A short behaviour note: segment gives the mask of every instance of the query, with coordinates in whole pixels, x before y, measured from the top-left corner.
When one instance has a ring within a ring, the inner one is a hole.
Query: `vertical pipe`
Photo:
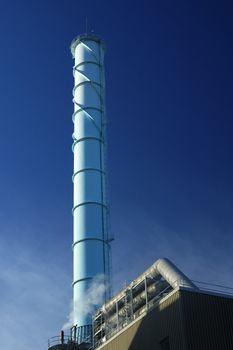
[[[61,344],[64,344],[64,332],[65,331],[61,330],[60,335]]]
[[[145,287],[145,291],[146,305],[147,310],[148,308],[148,298],[147,283],[147,277],[145,276],[144,283]]]
[[[100,282],[106,284],[109,279],[109,263],[107,258],[109,254],[109,246],[107,228],[107,212],[106,195],[105,152],[106,145],[105,130],[106,125],[105,114],[104,77],[104,45],[100,39],[91,35],[83,35],[74,39],[71,45],[71,52],[75,60],[74,71],[74,87],[73,92],[74,112],[73,116],[74,128],[73,138],[74,166],[73,182],[74,190],[73,225],[73,290],[74,312],[74,324],[85,328],[79,330],[78,334],[86,334],[92,323],[92,315],[83,309],[83,305],[88,304],[85,300],[93,280],[97,275],[102,275],[104,280]],[[106,294],[101,303],[106,301],[107,296]]]
[[[116,308],[117,322],[117,333],[119,330],[119,313],[118,310],[119,312],[118,307],[118,301],[116,301]]]
[[[130,297],[131,311],[131,318],[132,320],[134,315],[133,304],[133,295],[132,286],[130,289]]]
[[[127,289],[125,292],[125,314],[126,324],[128,324],[128,310],[127,307],[128,309],[127,296]]]

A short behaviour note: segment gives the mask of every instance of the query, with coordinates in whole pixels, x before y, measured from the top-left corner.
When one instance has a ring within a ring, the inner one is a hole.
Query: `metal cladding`
[[[74,324],[80,327],[88,327],[92,322],[92,315],[79,310],[83,307],[79,303],[83,303],[94,277],[100,275],[104,276],[104,282],[106,285],[109,278],[109,245],[107,225],[107,213],[105,159],[106,138],[105,133],[106,125],[104,89],[105,91],[104,66],[104,45],[100,39],[91,35],[83,35],[74,39],[71,45],[71,50],[75,63],[73,71],[75,84],[73,91],[74,112],[73,116],[74,128],[73,138],[74,168],[73,180],[74,196],[73,219],[73,290],[74,312]],[[105,297],[102,302],[106,301],[107,295],[107,291]]]

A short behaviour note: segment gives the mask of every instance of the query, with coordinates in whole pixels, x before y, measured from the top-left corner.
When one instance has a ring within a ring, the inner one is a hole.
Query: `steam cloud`
[[[71,310],[68,316],[67,317],[68,320],[62,327],[63,330],[66,330],[70,328],[74,325],[74,313],[78,312],[80,315],[85,316],[93,314],[96,309],[98,306],[103,304],[104,300],[104,295],[108,287],[105,276],[103,274],[99,274],[94,277],[84,297],[77,300],[73,309],[73,303],[71,303]]]

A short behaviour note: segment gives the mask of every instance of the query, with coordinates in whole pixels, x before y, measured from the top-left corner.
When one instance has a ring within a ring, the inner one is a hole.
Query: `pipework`
[[[93,348],[96,349],[112,337],[144,314],[148,313],[160,303],[162,299],[171,294],[174,290],[181,289],[198,292],[198,287],[185,275],[169,260],[165,258],[162,258],[158,260],[148,269],[136,279],[130,283],[127,287],[116,295],[99,309],[93,317]]]

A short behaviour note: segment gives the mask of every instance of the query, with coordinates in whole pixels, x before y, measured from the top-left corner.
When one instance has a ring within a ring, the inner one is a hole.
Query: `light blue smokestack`
[[[89,334],[92,321],[89,310],[83,310],[83,305],[85,306],[90,287],[94,278],[100,275],[105,276],[104,283],[107,284],[109,280],[109,244],[107,228],[107,214],[105,160],[105,128],[106,126],[104,92],[105,88],[104,75],[104,45],[100,39],[91,35],[84,35],[76,38],[71,45],[71,52],[75,60],[74,71],[74,77],[75,85],[73,90],[74,112],[73,116],[74,128],[73,140],[74,168],[73,180],[74,188],[73,227],[73,290],[74,312],[74,325],[79,326],[78,331],[82,338]],[[108,297],[107,287],[102,303],[106,301]]]

